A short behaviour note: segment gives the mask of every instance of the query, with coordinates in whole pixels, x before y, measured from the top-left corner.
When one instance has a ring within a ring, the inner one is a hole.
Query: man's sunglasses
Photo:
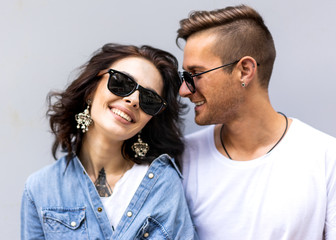
[[[137,90],[139,90],[139,104],[141,109],[147,114],[154,116],[164,110],[167,105],[166,101],[163,98],[153,91],[145,88],[140,85],[130,76],[126,75],[126,74],[113,69],[109,69],[108,71],[103,74],[109,73],[109,77],[107,87],[112,93],[118,96],[125,97],[130,95]]]
[[[235,64],[239,62],[239,60],[237,60],[235,61],[221,66],[195,74],[192,74],[186,71],[180,72],[179,75],[180,73],[181,86],[184,80],[185,81],[187,86],[191,93],[195,93],[196,91],[195,84],[193,78],[209,72],[212,71],[225,67]]]

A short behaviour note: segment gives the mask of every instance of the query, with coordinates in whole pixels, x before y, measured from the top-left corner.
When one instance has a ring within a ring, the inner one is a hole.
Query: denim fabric
[[[77,157],[72,158],[68,166],[64,156],[53,164],[35,173],[28,178],[23,195],[21,210],[21,239],[63,239],[115,239],[119,240],[142,239],[181,239],[186,240],[195,238],[194,230],[184,195],[179,172],[173,160],[166,153],[154,160],[115,230],[111,227],[102,203],[94,185]]]

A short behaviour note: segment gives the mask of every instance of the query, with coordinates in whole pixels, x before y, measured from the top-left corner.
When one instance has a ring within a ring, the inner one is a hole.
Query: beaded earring
[[[81,113],[75,115],[75,119],[77,122],[77,127],[78,129],[81,128],[83,133],[87,132],[88,131],[88,127],[93,123],[93,119],[92,121],[89,111],[89,110],[91,103],[90,99],[89,101],[88,99],[87,104],[88,104],[86,109]]]
[[[138,133],[138,141],[134,143],[131,147],[131,149],[135,152],[135,156],[133,157],[145,157],[145,156],[147,153],[149,149],[149,145],[148,144],[143,142],[140,136],[140,133]]]

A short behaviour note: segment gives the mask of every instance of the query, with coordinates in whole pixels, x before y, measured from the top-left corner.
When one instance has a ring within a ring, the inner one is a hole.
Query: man
[[[185,39],[183,66],[185,71],[181,74],[180,96],[189,98],[195,105],[195,120],[197,124],[210,126],[186,137],[186,149],[183,162],[184,186],[194,223],[200,239],[211,240],[299,240],[336,239],[336,139],[317,130],[294,118],[287,118],[285,114],[276,112],[270,104],[268,93],[268,87],[276,54],[273,39],[262,18],[256,11],[249,7],[243,5],[218,10],[193,12],[188,18],[181,21],[177,39]]]

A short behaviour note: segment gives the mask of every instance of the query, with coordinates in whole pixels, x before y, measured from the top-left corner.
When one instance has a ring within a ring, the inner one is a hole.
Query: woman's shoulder
[[[175,177],[178,179],[182,178],[182,175],[176,163],[174,158],[173,158],[167,154],[162,154],[154,160],[150,166],[148,171],[150,172],[156,170],[154,171],[159,171],[164,173],[165,174],[171,175],[171,177]]]
[[[153,161],[148,170],[142,183],[146,186],[152,186],[152,191],[159,192],[164,195],[178,195],[182,194],[183,190],[182,183],[182,177],[181,173],[176,164],[173,158],[166,154],[163,154]]]
[[[66,157],[62,157],[55,162],[44,167],[31,174],[27,179],[26,182],[26,188],[30,189],[41,188],[45,185],[50,184],[51,181],[55,181],[60,174],[66,170],[67,164]]]

